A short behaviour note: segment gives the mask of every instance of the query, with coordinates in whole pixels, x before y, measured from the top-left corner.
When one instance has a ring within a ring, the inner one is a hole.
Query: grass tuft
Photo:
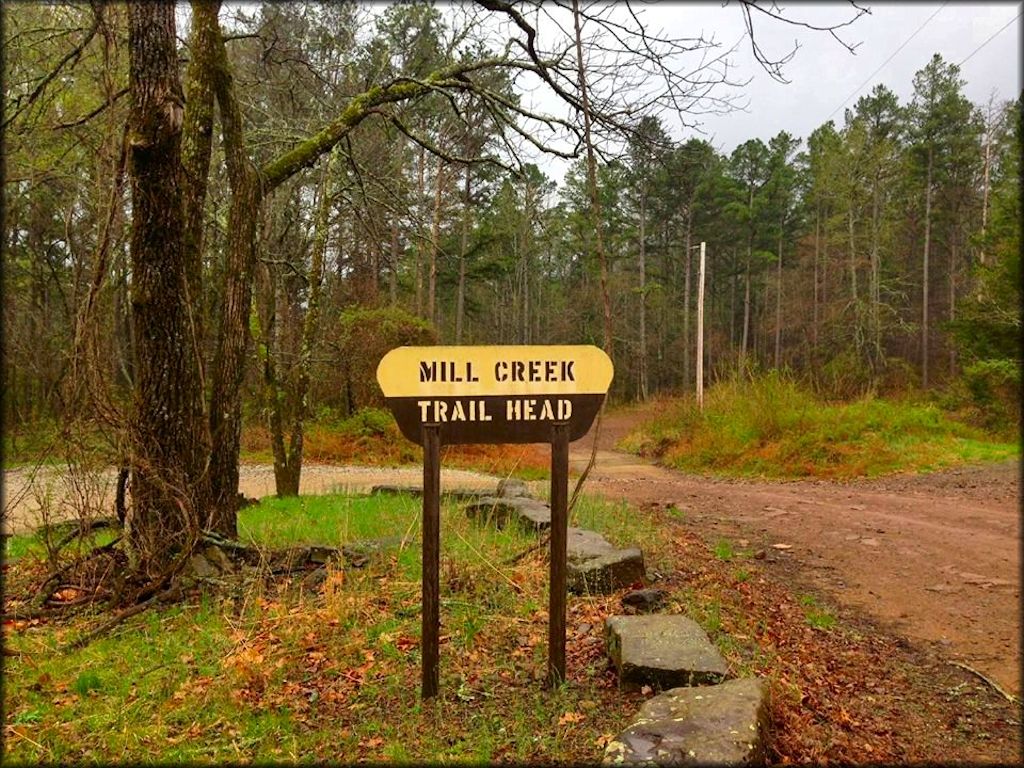
[[[844,479],[910,471],[927,471],[967,462],[997,461],[1020,456],[1019,445],[996,441],[987,432],[951,419],[934,404],[869,396],[849,403],[827,403],[787,376],[773,372],[754,380],[738,378],[716,384],[707,392],[703,413],[690,397],[667,401],[661,415],[620,441],[621,450],[659,459],[663,465],[683,470],[731,475],[776,478],[814,477]]]

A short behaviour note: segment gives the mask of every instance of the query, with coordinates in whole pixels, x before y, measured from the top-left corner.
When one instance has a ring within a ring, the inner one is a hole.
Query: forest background
[[[767,142],[752,138],[725,155],[703,138],[672,139],[664,115],[715,103],[728,81],[713,46],[702,38],[670,53],[699,58],[692,79],[623,107],[622,61],[608,37],[589,40],[586,71],[596,121],[586,130],[524,108],[516,91],[517,69],[468,64],[497,56],[481,10],[504,3],[482,3],[459,17],[424,3],[390,6],[369,16],[356,4],[265,4],[223,14],[220,71],[235,82],[186,78],[205,92],[210,116],[193,113],[209,146],[183,146],[186,174],[207,163],[209,177],[184,229],[199,257],[189,278],[187,326],[198,364],[200,391],[214,398],[239,382],[239,424],[220,430],[216,407],[207,414],[214,436],[247,426],[266,430],[281,488],[297,490],[306,420],[328,423],[360,414],[368,429],[380,428],[373,371],[384,351],[399,344],[600,344],[610,351],[617,369],[612,396],[620,401],[695,390],[697,245],[706,242],[705,384],[742,374],[782,370],[826,398],[921,393],[989,429],[1013,434],[1020,419],[1019,101],[970,103],[958,67],[937,54],[916,75],[908,102],[881,84],[804,139],[782,131]],[[101,437],[111,464],[130,464],[127,413],[139,377],[131,250],[128,17],[122,6],[22,5],[5,9],[4,424],[8,453],[30,434],[66,442]],[[247,202],[252,211],[252,304],[235,280],[247,256],[231,244]],[[369,104],[341,134],[328,135],[379,82],[407,85],[415,95]],[[523,150],[527,146],[575,156],[561,189]],[[196,46],[204,27],[179,34],[180,70],[204,66]],[[274,179],[256,203],[245,195],[246,166]],[[230,311],[255,343],[231,348]],[[237,465],[220,488],[222,505],[237,483]],[[212,128],[215,90],[223,131]],[[452,87],[472,75],[473,92]]]

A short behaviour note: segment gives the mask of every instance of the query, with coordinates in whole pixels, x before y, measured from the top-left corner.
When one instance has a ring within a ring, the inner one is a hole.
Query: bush
[[[965,367],[963,374],[964,383],[970,395],[971,402],[980,412],[983,424],[988,428],[1000,432],[1010,431],[1020,424],[1021,414],[1021,371],[1017,361],[1008,359],[990,359],[976,362]]]
[[[740,374],[712,386],[705,396],[705,408],[700,412],[692,396],[664,403],[654,418],[620,441],[619,448],[657,458],[667,466],[692,471],[773,477],[799,477],[808,476],[845,478],[936,467],[971,460],[997,460],[1016,454],[1017,446],[993,442],[981,431],[948,417],[937,405],[905,399],[884,399],[868,395],[846,402],[827,402],[783,373],[771,372],[751,378]]]
[[[428,322],[397,307],[371,308],[358,307],[341,312],[333,345],[333,362],[325,366],[320,379],[316,401],[335,406],[344,416],[349,416],[364,408],[381,408],[385,402],[376,380],[376,368],[383,356],[392,349],[402,346],[432,345],[436,343],[437,333]]]
[[[339,431],[352,435],[362,437],[380,437],[397,436],[397,429],[393,418],[389,411],[378,408],[365,408],[358,411],[339,425]]]

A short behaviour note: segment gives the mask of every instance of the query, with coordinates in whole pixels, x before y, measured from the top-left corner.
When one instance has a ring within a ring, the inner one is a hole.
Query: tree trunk
[[[132,288],[132,322],[137,352],[131,433],[132,506],[126,522],[126,535],[133,568],[151,579],[165,575],[195,544],[202,524],[196,491],[203,471],[202,398],[196,349],[189,324],[187,300],[188,268],[184,237],[183,187],[185,182],[181,159],[183,93],[179,79],[173,2],[149,2],[128,5],[131,109],[129,117],[129,157],[133,212],[131,238]]]
[[[471,208],[471,168],[468,164],[465,169],[462,227],[458,271],[458,279],[456,305],[455,332],[455,344],[462,344],[465,307],[465,296],[466,258],[468,250]]]
[[[583,56],[579,0],[574,0],[572,4],[575,38],[577,74],[583,108],[584,130],[584,138],[587,156],[587,179],[590,202],[591,225],[594,227],[600,271],[600,281],[603,310],[603,349],[611,358],[613,353],[613,332],[611,303],[609,289],[609,275],[604,245],[602,215],[596,176],[596,160],[591,131],[591,112]]]
[[[732,269],[730,285],[729,326],[729,334],[731,350],[734,353],[736,345],[736,294],[739,271],[737,265],[736,249],[732,249]]]
[[[225,158],[231,192],[222,315],[215,355],[209,414],[212,445],[210,459],[210,528],[228,537],[237,535],[236,523],[239,455],[241,431],[241,392],[248,348],[252,282],[256,248],[256,226],[263,198],[260,176],[248,157],[239,106],[235,98],[223,40],[218,27],[215,48],[215,92],[220,110]]]
[[[751,289],[750,264],[749,259],[746,265],[744,285],[744,307],[741,352],[741,360],[745,365],[747,356],[750,324],[751,306]]]
[[[956,317],[956,276],[958,249],[957,217],[954,213],[954,220],[950,248],[950,256],[948,286],[949,296],[949,323],[953,324]],[[949,346],[949,375],[952,379],[956,374],[956,345],[950,341]]]
[[[783,238],[781,234],[778,240],[776,309],[774,343],[774,367],[779,370],[781,361],[781,346],[782,304],[782,278],[783,256]],[[780,222],[780,234],[781,232],[782,222]]]
[[[190,46],[191,55],[186,78],[188,85],[183,123],[182,160],[186,184],[183,198],[184,224],[184,240],[188,262],[188,297],[190,310],[200,307],[204,224],[203,215],[207,193],[213,131],[214,83],[211,56],[216,40],[220,0],[210,2],[192,1],[192,36]],[[202,313],[192,311],[190,315],[200,350],[202,347]]]
[[[812,359],[816,359],[819,341],[819,273],[820,251],[820,228],[821,212],[820,207],[816,207],[815,224],[814,255],[813,284],[812,342]]]
[[[428,284],[428,301],[427,316],[429,320],[438,330],[439,336],[441,332],[436,293],[437,285],[437,265],[439,250],[440,229],[442,205],[442,195],[444,179],[443,161],[439,157],[437,165],[435,193],[430,240],[430,250]]]
[[[684,268],[683,324],[683,392],[687,390],[691,382],[689,360],[690,362],[690,305],[692,261],[692,216],[691,209],[688,205],[687,211],[684,244],[685,249]]]
[[[869,295],[871,318],[872,357],[876,365],[881,365],[883,358],[881,332],[880,285],[880,200],[881,180],[876,172],[873,186],[872,205],[872,240],[870,258],[870,276]]]
[[[391,260],[388,285],[389,285],[389,301],[391,306],[397,305],[397,275],[400,252],[399,227],[397,217],[395,217],[392,222],[391,256]]]
[[[929,388],[929,344],[929,271],[931,227],[932,184],[933,164],[933,152],[929,147],[927,167],[925,207],[925,225],[923,259],[922,299],[922,327],[921,334],[922,360],[921,364],[922,376],[922,388]]]
[[[992,149],[992,143],[994,135],[994,126],[992,119],[993,104],[990,96],[986,117],[983,174],[981,224],[980,237],[982,244],[978,252],[978,260],[981,265],[985,264],[984,242],[987,230],[990,187],[990,180]]]
[[[424,318],[423,252],[423,244],[422,229],[419,229],[415,253],[415,277],[416,299],[416,315]],[[422,215],[424,200],[426,192],[425,183],[425,149],[420,147],[418,162],[418,203],[417,208],[421,213],[419,220],[422,224]]]
[[[849,254],[850,284],[851,298],[855,311],[858,298],[858,287],[856,265],[855,219],[854,214],[854,207],[851,200],[847,218],[848,222]]]
[[[647,365],[646,305],[646,250],[645,246],[646,234],[645,230],[646,218],[646,190],[641,192],[640,203],[639,240],[639,289],[640,295],[639,318],[639,396],[642,401],[646,401],[648,396]]]

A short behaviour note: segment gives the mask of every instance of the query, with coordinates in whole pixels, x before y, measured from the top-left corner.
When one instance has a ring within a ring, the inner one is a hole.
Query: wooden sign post
[[[547,684],[553,687],[565,679],[566,560],[567,556],[568,444],[586,435],[601,406],[613,376],[612,360],[595,346],[496,346],[478,347],[438,346],[434,347],[402,347],[388,352],[377,367],[377,380],[403,435],[424,448],[422,606],[421,656],[422,660],[421,695],[424,700],[436,696],[439,689],[440,448],[441,444],[550,442],[552,450],[548,664]]]

